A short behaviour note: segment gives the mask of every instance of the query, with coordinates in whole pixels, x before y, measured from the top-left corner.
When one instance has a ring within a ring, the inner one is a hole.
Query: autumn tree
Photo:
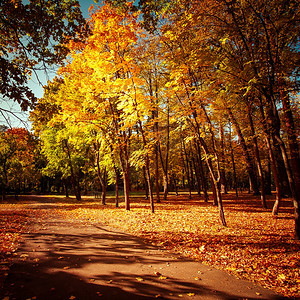
[[[299,25],[296,20],[299,14],[299,9],[294,0],[288,4],[283,1],[259,1],[239,1],[231,2],[224,0],[220,1],[198,1],[194,2],[178,1],[169,15],[172,22],[170,26],[166,21],[164,38],[176,42],[176,47],[172,43],[169,51],[173,53],[174,61],[178,68],[181,63],[181,74],[191,79],[184,81],[191,98],[199,88],[202,93],[209,89],[217,97],[221,92],[225,95],[224,99],[227,104],[221,108],[226,110],[240,139],[240,143],[243,150],[249,176],[252,180],[252,187],[256,182],[252,152],[247,144],[236,115],[231,99],[249,108],[250,116],[255,115],[260,118],[260,124],[265,136],[273,165],[273,173],[278,191],[282,182],[282,175],[286,174],[294,199],[296,226],[296,237],[299,236],[299,201],[296,186],[298,170],[297,163],[291,169],[286,146],[281,135],[281,126],[279,116],[278,105],[287,108],[284,113],[289,112],[285,119],[291,132],[295,132],[293,122],[293,113],[289,108],[287,86],[291,90],[297,90],[298,82],[298,77],[294,76],[298,71],[297,59],[300,49],[296,46],[299,34]],[[208,128],[213,128],[213,123],[207,117],[210,111],[204,107],[207,111],[202,111],[206,120]],[[291,149],[297,149],[294,133],[290,137]],[[207,96],[201,98],[211,101],[215,96]],[[247,127],[251,129],[251,120],[249,116]],[[255,136],[255,132],[250,130],[248,135]],[[193,76],[199,78],[199,74],[201,80],[194,81]],[[294,156],[293,162],[298,160],[294,150]],[[215,136],[210,143],[213,148]],[[196,111],[197,107],[190,107]],[[277,192],[279,200],[281,195]],[[249,105],[249,100],[253,106]],[[289,39],[284,38],[288,35]]]
[[[76,37],[81,38],[78,34],[79,28],[83,28],[85,21],[82,17],[79,4],[77,0],[65,1],[60,1],[48,0],[44,1],[32,0],[26,2],[19,0],[2,0],[0,5],[0,86],[1,102],[8,99],[18,102],[24,111],[36,100],[34,94],[27,85],[32,75],[36,76],[37,80],[39,80],[38,74],[41,70],[46,71],[49,67],[54,66],[63,60],[68,52],[65,43],[69,40]],[[10,113],[8,110],[0,109],[3,114]],[[82,34],[86,33],[82,30]]]
[[[151,180],[149,151],[151,151],[151,146],[144,120],[151,108],[151,100],[143,92],[144,81],[139,75],[139,68],[134,59],[137,51],[136,45],[141,35],[141,29],[138,23],[137,15],[129,11],[124,13],[105,5],[95,11],[91,16],[90,24],[91,35],[84,43],[70,43],[69,47],[72,51],[72,61],[60,70],[65,79],[65,82],[69,88],[70,94],[61,98],[62,111],[65,116],[72,115],[73,121],[76,118],[82,122],[92,123],[102,131],[102,137],[106,139],[113,152],[118,156],[123,175],[126,209],[129,209],[129,172],[131,163],[140,164],[140,158],[145,166],[150,198],[151,211],[154,211]],[[131,153],[130,142],[136,134],[141,135],[141,148]],[[75,97],[70,98],[72,91],[70,87],[76,84],[81,94],[80,105]],[[134,155],[135,159],[130,159],[130,155]],[[85,77],[85,84],[81,82]],[[78,104],[82,110],[78,111]],[[77,111],[78,115],[73,113]]]
[[[33,135],[30,132],[23,128],[13,128],[9,129],[5,129],[1,131],[0,165],[1,173],[0,177],[1,179],[2,199],[4,199],[8,189],[14,191],[16,198],[21,189],[26,189],[26,186],[32,188],[38,178],[38,173],[35,172],[35,159],[37,148],[37,142]]]

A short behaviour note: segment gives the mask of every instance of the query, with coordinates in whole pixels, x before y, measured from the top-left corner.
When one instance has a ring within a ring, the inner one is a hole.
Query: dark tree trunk
[[[243,135],[239,125],[233,114],[229,108],[227,108],[227,111],[234,126],[236,130],[243,153],[245,160],[246,164],[246,168],[250,179],[254,195],[260,195],[259,190],[258,188],[256,174],[255,174],[253,162],[250,155]]]
[[[219,124],[220,142],[220,185],[221,193],[223,194],[227,194],[226,180],[225,167],[225,161],[224,146],[225,143],[224,138],[224,131],[223,126],[220,121]]]
[[[205,202],[208,202],[209,198],[208,193],[208,186],[207,179],[204,173],[204,167],[202,161],[201,149],[199,144],[199,140],[198,142],[197,140],[195,144],[196,150],[197,155],[196,155],[199,167],[200,174],[203,190],[204,194]]]
[[[251,104],[249,103],[248,111],[248,115],[249,121],[252,137],[254,149],[257,165],[258,172],[260,180],[261,186],[261,198],[262,206],[263,208],[267,208],[267,206],[265,194],[265,182],[264,182],[262,166],[259,152],[257,138],[255,132],[254,124],[253,121],[251,113]]]
[[[115,189],[115,206],[118,207],[119,207],[119,172],[115,164],[114,165],[114,169],[116,178]]]
[[[185,144],[183,138],[181,141],[182,153],[182,157],[185,173],[187,177],[188,182],[189,198],[190,199],[192,198],[191,191],[191,180],[190,175],[189,160],[186,149]]]
[[[144,165],[142,169],[143,169],[144,186],[145,196],[146,196],[146,200],[149,200],[149,191],[147,181],[145,167]]]
[[[238,199],[238,185],[236,171],[235,161],[234,157],[234,153],[232,145],[231,134],[231,126],[230,124],[229,131],[229,144],[231,157],[233,173],[234,185],[236,196]]]
[[[81,200],[81,196],[79,183],[74,172],[73,166],[72,164],[71,155],[68,143],[65,139],[65,145],[67,152],[69,165],[71,173],[71,183],[73,187],[74,192],[76,199],[76,200],[80,201]]]
[[[159,179],[159,167],[158,162],[159,164],[158,147],[158,142],[156,142],[155,147],[155,181],[156,195],[156,199],[157,203],[159,203],[161,202],[160,198],[160,194]]]

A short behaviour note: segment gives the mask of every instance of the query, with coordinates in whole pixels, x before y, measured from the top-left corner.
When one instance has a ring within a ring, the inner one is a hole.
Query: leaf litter
[[[288,297],[300,297],[300,242],[294,240],[294,223],[292,210],[284,209],[277,218],[272,217],[270,210],[259,208],[259,200],[255,201],[247,195],[248,199],[224,202],[225,211],[228,228],[220,225],[217,207],[198,201],[172,197],[165,202],[156,205],[156,213],[152,214],[149,210],[148,204],[142,198],[131,204],[131,211],[126,211],[123,207],[115,208],[113,202],[103,206],[89,199],[79,203],[72,202],[56,205],[50,210],[39,209],[40,222],[43,223],[43,219],[49,217],[55,213],[65,218],[87,224],[102,223],[122,230],[142,238],[147,242],[173,252],[189,257],[206,264],[226,271],[240,278],[250,280]],[[0,242],[1,266],[17,248],[22,235],[28,228],[31,218],[36,218],[37,210],[32,210],[24,204],[15,205],[1,204],[1,217]]]

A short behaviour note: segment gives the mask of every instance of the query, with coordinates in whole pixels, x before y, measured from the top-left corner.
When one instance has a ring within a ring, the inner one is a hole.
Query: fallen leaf
[[[144,281],[144,279],[140,277],[136,277],[136,280],[139,281]]]

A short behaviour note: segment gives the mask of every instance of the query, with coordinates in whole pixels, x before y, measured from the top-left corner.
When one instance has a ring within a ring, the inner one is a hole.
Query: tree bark
[[[246,163],[246,167],[251,183],[253,190],[253,194],[255,195],[259,195],[259,191],[257,183],[257,179],[255,174],[254,167],[253,163],[251,158],[243,135],[239,125],[232,112],[230,108],[227,108],[227,111],[230,117],[231,121],[234,126],[236,130],[243,153]]]
[[[231,157],[233,172],[234,184],[236,196],[238,199],[238,185],[236,171],[235,161],[234,157],[234,153],[232,145],[231,134],[231,125],[230,123],[229,132],[229,144]]]
[[[99,147],[97,147],[96,153],[96,157],[97,173],[99,181],[101,185],[102,192],[101,197],[101,201],[102,205],[106,205],[106,186],[105,173],[106,171],[104,167],[103,174],[103,179],[101,173],[100,160]]]
[[[198,163],[199,167],[199,171],[202,184],[205,202],[208,202],[209,198],[208,193],[208,186],[207,179],[204,173],[204,167],[202,161],[201,148],[198,141],[195,142],[196,154],[197,154],[196,156]]]
[[[71,181],[73,188],[76,199],[76,200],[80,201],[81,199],[80,187],[78,181],[74,172],[73,166],[72,164],[71,155],[68,143],[65,139],[65,146],[67,151],[68,161],[71,173]]]
[[[257,165],[258,172],[260,180],[261,186],[261,200],[262,206],[263,208],[267,208],[266,198],[265,193],[265,182],[264,182],[262,166],[259,152],[257,138],[255,132],[254,124],[253,121],[251,113],[251,105],[249,102],[248,109],[248,117],[251,131],[254,149]]]
[[[220,141],[220,183],[221,193],[223,194],[227,194],[226,180],[225,167],[225,163],[224,144],[225,144],[224,137],[224,131],[223,126],[220,121],[219,123],[219,127]]]

